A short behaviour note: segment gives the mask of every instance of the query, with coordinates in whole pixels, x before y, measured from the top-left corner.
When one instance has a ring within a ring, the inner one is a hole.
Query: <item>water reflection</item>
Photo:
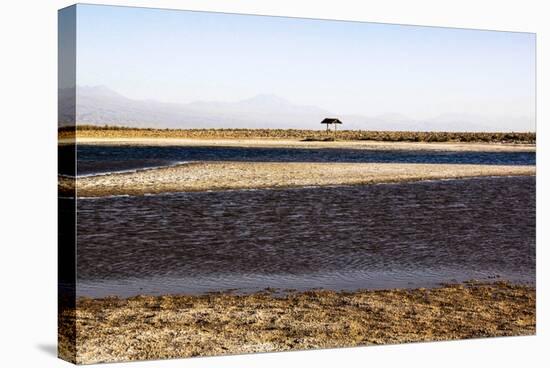
[[[168,165],[180,162],[195,161],[244,161],[267,162],[339,162],[362,163],[423,163],[446,164],[476,164],[499,165],[535,165],[535,152],[476,152],[442,151],[373,150],[355,149],[322,149],[219,147],[135,146],[105,146],[83,145],[78,147],[78,160],[77,171],[78,175],[85,175]],[[74,163],[65,168],[60,166],[60,173],[65,174],[74,169]],[[67,149],[61,145],[60,150]]]
[[[296,288],[326,287],[340,289],[417,286],[462,279],[498,276],[519,281],[534,282],[535,262],[535,177],[503,177],[475,179],[325,188],[187,193],[140,197],[85,199],[78,200],[78,291],[79,295],[194,293],[232,288],[251,290],[265,287]]]

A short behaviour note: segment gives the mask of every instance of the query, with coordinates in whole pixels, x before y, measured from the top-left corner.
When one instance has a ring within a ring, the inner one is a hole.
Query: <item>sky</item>
[[[479,115],[494,119],[521,118],[526,130],[535,130],[535,34],[322,20],[92,5],[77,5],[77,85],[106,86],[129,98],[181,103],[197,101],[236,101],[262,94],[273,94],[297,104],[314,105],[339,115],[354,114],[369,116],[397,114],[413,119],[425,119],[444,114],[460,114]]]

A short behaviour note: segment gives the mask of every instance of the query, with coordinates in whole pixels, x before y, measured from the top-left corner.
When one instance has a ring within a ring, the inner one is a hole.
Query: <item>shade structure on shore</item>
[[[338,118],[326,118],[320,123],[322,124],[326,124],[326,130],[328,133],[329,129],[329,125],[334,125],[334,129],[336,133],[336,130],[337,124],[342,124],[342,120],[341,122]]]

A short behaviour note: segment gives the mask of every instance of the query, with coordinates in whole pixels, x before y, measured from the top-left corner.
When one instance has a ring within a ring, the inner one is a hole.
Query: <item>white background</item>
[[[69,1],[56,0],[18,1],[13,0],[0,2],[0,86],[2,94],[0,101],[0,187],[1,198],[0,245],[1,298],[0,303],[0,367],[35,367],[66,366],[70,365],[56,358],[56,232],[57,54],[57,9],[73,4]],[[548,253],[545,249],[549,238],[544,223],[548,223],[548,176],[548,137],[544,109],[548,107],[550,82],[546,66],[550,64],[550,31],[546,1],[466,0],[426,0],[346,1],[266,0],[262,1],[228,0],[176,1],[161,0],[157,1],[105,1],[110,4],[129,5],[318,18],[536,32],[538,73],[537,148],[537,273],[537,337],[485,339],[466,341],[262,354],[131,363],[135,367],[215,367],[356,366],[391,366],[400,365],[429,367],[498,366],[502,367],[541,366],[550,359],[544,348],[549,342],[548,272],[543,267],[548,264]],[[129,363],[115,365],[122,368]]]

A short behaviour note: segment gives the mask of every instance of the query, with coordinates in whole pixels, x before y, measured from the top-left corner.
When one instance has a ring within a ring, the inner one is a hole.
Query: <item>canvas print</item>
[[[75,5],[59,11],[59,212],[59,356],[76,364],[390,344],[535,334],[535,191],[536,186],[535,34],[527,33],[93,5]]]

